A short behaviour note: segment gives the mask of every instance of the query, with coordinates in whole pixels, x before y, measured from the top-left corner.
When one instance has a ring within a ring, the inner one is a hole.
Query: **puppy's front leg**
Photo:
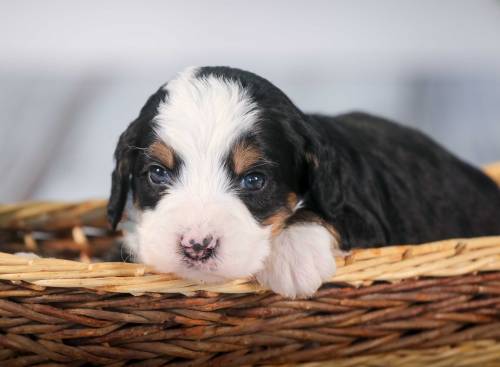
[[[328,280],[334,275],[336,268],[333,251],[337,244],[336,240],[328,230],[323,225],[316,223],[296,223],[286,228],[273,239],[271,252],[265,263],[264,269],[256,275],[258,281],[275,292],[290,298],[311,296],[321,285],[324,281]]]

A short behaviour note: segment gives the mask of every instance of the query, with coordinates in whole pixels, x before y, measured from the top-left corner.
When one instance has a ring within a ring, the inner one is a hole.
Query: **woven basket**
[[[309,300],[288,300],[263,289],[250,280],[244,279],[217,286],[200,285],[177,279],[169,274],[158,274],[143,264],[111,263],[89,263],[90,258],[103,256],[120,241],[119,236],[109,231],[105,222],[105,201],[91,201],[75,204],[40,202],[0,206],[0,278],[0,366],[70,366],[93,365],[124,366],[232,366],[257,365],[359,366],[500,366],[500,237],[448,240],[416,246],[400,246],[355,251],[346,259],[337,259],[338,273]],[[9,254],[16,252],[37,252],[46,258],[31,259]],[[486,171],[500,183],[500,164],[488,166]]]

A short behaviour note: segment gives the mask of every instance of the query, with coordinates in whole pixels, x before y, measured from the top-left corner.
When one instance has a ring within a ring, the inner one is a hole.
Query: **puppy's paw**
[[[312,296],[324,281],[328,280],[334,275],[336,268],[332,250],[336,246],[336,241],[327,229],[318,224],[299,223],[291,226],[282,231],[273,241],[271,252],[265,263],[263,270],[256,274],[257,280],[262,284],[277,293],[290,298]]]

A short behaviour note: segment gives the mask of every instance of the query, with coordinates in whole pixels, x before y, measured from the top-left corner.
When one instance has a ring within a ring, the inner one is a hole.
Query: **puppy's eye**
[[[264,174],[255,172],[253,172],[246,175],[241,179],[241,184],[240,182],[241,187],[247,190],[254,191],[260,190],[264,187],[266,182],[266,178]]]
[[[152,183],[156,185],[164,185],[168,183],[170,179],[170,176],[168,171],[163,167],[159,165],[153,165],[149,167],[149,178]]]

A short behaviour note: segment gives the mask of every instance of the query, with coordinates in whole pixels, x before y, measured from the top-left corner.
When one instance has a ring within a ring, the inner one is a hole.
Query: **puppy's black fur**
[[[352,113],[336,117],[309,115],[307,121],[318,133],[312,141],[311,150],[318,158],[319,166],[311,172],[311,188],[307,196],[309,205],[323,215],[325,219],[337,228],[342,237],[343,249],[389,244],[418,243],[453,237],[469,237],[500,234],[500,191],[496,184],[482,172],[457,158],[422,133],[373,116],[361,113]]]
[[[352,113],[334,117],[304,114],[279,89],[263,78],[242,70],[224,67],[205,67],[198,70],[197,78],[213,75],[238,82],[258,106],[260,119],[257,131],[246,138],[258,145],[271,165],[267,168],[273,179],[273,190],[264,191],[259,197],[242,195],[241,198],[255,217],[261,221],[286,204],[287,193],[294,192],[303,200],[301,211],[311,212],[336,229],[340,236],[342,249],[409,243],[419,243],[454,237],[468,237],[500,234],[500,190],[494,182],[479,170],[462,161],[420,132],[377,117],[362,113]],[[148,101],[137,118],[121,136],[115,154],[117,165],[112,177],[113,183],[108,212],[113,227],[119,222],[127,197],[127,190],[131,189],[140,208],[154,207],[162,193],[153,192],[141,183],[144,158],[140,152],[154,140],[153,127],[158,105],[169,96],[164,89],[160,89]]]
[[[157,113],[157,107],[167,96],[167,92],[161,87],[150,97],[142,108],[139,115],[120,136],[114,154],[116,165],[112,173],[112,182],[111,193],[107,209],[108,220],[114,230],[122,218],[129,191],[133,191],[134,199],[141,195],[137,182],[143,176],[140,172],[143,168],[140,163],[140,156],[149,145],[154,141],[155,137],[154,130],[155,126],[154,119]],[[144,192],[145,202],[144,207],[152,206],[151,198],[148,198],[148,193]]]

